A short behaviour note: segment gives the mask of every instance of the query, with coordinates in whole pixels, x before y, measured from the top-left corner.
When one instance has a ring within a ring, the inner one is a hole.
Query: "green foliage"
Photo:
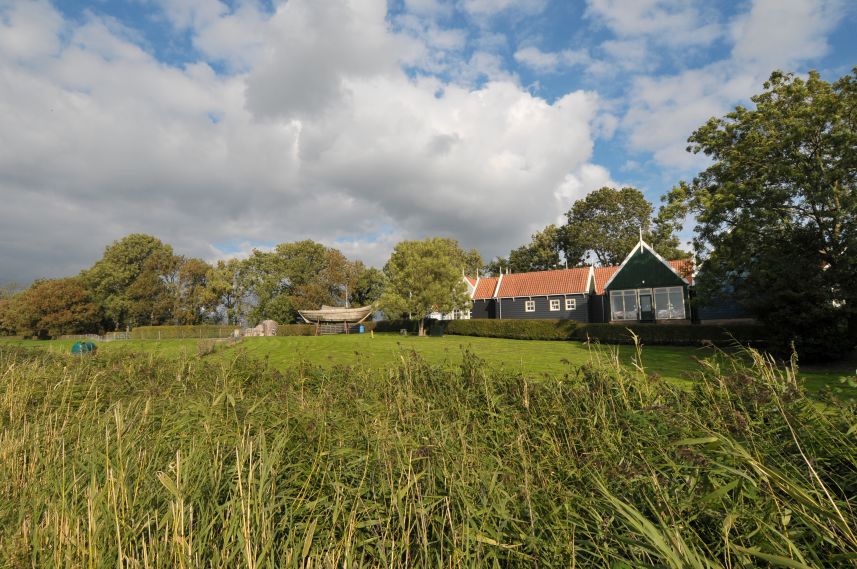
[[[690,183],[680,183],[668,196],[675,211],[696,216],[696,249],[703,260],[699,282],[702,295],[715,296],[721,289],[733,290],[740,301],[768,324],[782,349],[793,339],[800,354],[816,358],[839,355],[857,345],[857,213],[857,69],[830,85],[813,71],[806,80],[776,71],[764,85],[765,91],[752,99],[756,108],[738,107],[724,117],[711,119],[691,135],[689,151],[706,154],[713,163]]]
[[[383,272],[373,267],[366,268],[362,263],[357,262],[358,270],[358,275],[356,283],[352,291],[350,291],[350,304],[357,306],[366,306],[377,302],[383,294],[386,284],[386,278]]]
[[[619,189],[604,187],[587,195],[584,199],[576,201],[566,214],[567,222],[561,229],[561,239],[564,252],[570,266],[586,262],[591,254],[601,266],[619,265],[638,241],[642,230],[644,239],[660,254],[669,260],[688,256],[678,248],[679,243],[674,234],[676,226],[674,220],[675,212],[671,210],[662,211],[653,221],[653,207],[640,190],[629,187]]]
[[[228,325],[180,325],[178,326],[144,326],[131,329],[130,336],[132,340],[159,340],[193,338],[231,338],[236,327]]]
[[[529,340],[571,340],[578,325],[574,320],[506,320],[484,319],[471,319],[469,320],[454,320],[446,323],[446,333],[456,335]]]
[[[153,312],[162,312],[163,307],[154,305],[162,295],[162,283],[152,274],[157,268],[169,265],[168,260],[172,255],[172,248],[154,237],[143,234],[131,234],[107,247],[102,258],[89,269],[82,273],[81,277],[86,286],[92,293],[93,299],[103,310],[111,328],[118,329],[136,323],[131,320],[132,311],[137,317],[151,316]],[[161,254],[157,262],[148,260],[155,254]],[[139,323],[149,323],[149,319]],[[134,285],[141,276],[140,282]]]
[[[762,326],[750,324],[723,326],[699,325],[671,325],[633,324],[625,326],[610,324],[584,324],[569,320],[514,320],[473,319],[444,322],[446,333],[455,335],[529,340],[566,340],[589,341],[610,344],[633,344],[635,335],[643,345],[707,345],[730,346],[735,344],[759,346],[767,345],[769,336],[767,330]],[[408,328],[403,325],[399,328]]]
[[[6,313],[4,327],[14,328],[20,335],[46,337],[67,334],[88,333],[97,332],[101,317],[98,305],[92,302],[90,293],[77,277],[51,280],[36,281],[25,291],[7,302]]]
[[[383,373],[358,364],[325,371],[304,362],[284,371],[239,355],[225,364],[195,355],[166,361],[149,355],[100,353],[92,359],[3,348],[0,352],[0,386],[4,432],[0,447],[0,565],[35,567],[381,566],[604,567],[848,567],[857,548],[853,499],[857,489],[857,452],[850,437],[857,420],[854,407],[831,400],[822,408],[805,396],[791,369],[779,369],[754,352],[703,363],[694,390],[682,389],[593,351],[593,360],[560,376],[534,381],[518,374],[497,372],[466,351],[458,368],[437,368],[404,351]]]
[[[448,313],[468,305],[467,288],[462,277],[471,263],[481,267],[482,263],[475,251],[463,252],[457,241],[445,238],[430,238],[420,241],[405,241],[398,243],[384,269],[387,280],[387,286],[380,300],[380,306],[387,316],[407,315],[413,318],[421,318],[434,311]],[[420,319],[419,334],[423,335],[423,327]]]
[[[352,263],[339,251],[308,240],[298,242],[278,244],[272,252],[255,251],[241,266],[238,272],[238,278],[244,291],[256,300],[248,314],[249,321],[258,322],[267,319],[273,319],[279,322],[292,322],[298,317],[297,311],[304,309],[317,309],[322,305],[343,305],[345,300],[345,290],[355,290],[363,264]]]
[[[282,325],[278,325],[277,330],[277,336],[315,336],[315,326],[310,324],[284,324]]]
[[[511,251],[507,262],[501,268],[509,270],[514,273],[551,270],[561,266],[560,254],[562,247],[562,232],[552,223],[543,230],[532,235],[531,242]],[[499,274],[499,271],[494,272],[490,274]]]
[[[770,335],[765,327],[752,324],[734,324],[725,326],[686,324],[632,324],[626,325],[589,323],[580,325],[573,334],[573,339],[581,341],[591,341],[609,344],[633,344],[636,338],[644,345],[707,345],[728,346],[739,345],[767,346]]]

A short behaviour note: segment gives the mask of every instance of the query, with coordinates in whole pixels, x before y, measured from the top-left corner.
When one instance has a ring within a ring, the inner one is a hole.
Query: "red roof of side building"
[[[494,293],[498,279],[497,277],[479,277],[472,299],[476,300],[487,299],[493,298]]]
[[[668,261],[671,266],[679,275],[687,280],[690,285],[693,285],[693,260],[689,258],[685,259],[674,260]]]
[[[478,280],[472,277],[464,275],[466,276],[464,278],[469,282],[471,286],[476,286]]]
[[[515,297],[538,296],[554,294],[582,294],[588,292],[590,270],[588,266],[578,268],[511,274],[503,274],[497,296],[504,298]]]
[[[608,266],[604,267],[594,267],[595,294],[604,294],[604,286],[608,281],[616,272],[619,268],[619,266]]]

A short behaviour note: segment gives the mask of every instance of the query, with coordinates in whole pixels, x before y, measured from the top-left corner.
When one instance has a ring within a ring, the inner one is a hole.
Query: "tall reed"
[[[614,352],[593,349],[591,362],[559,377],[531,378],[495,371],[471,352],[459,368],[432,367],[413,353],[405,353],[382,374],[361,365],[324,370],[305,363],[285,372],[240,354],[226,364],[191,356],[175,361],[148,355],[77,357],[11,349],[0,350],[0,567],[463,567],[468,566],[617,567],[845,567],[857,564],[854,501],[857,492],[856,407],[831,399],[822,407],[807,399],[791,368],[781,368],[757,352],[701,362],[693,389],[682,389],[647,374],[643,352],[632,367],[623,367]]]

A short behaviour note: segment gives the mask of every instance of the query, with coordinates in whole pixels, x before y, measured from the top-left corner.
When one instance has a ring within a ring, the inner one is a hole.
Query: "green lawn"
[[[635,350],[629,346],[587,346],[578,342],[536,341],[455,336],[437,338],[404,337],[394,334],[344,336],[248,338],[231,347],[221,346],[210,358],[231,358],[240,350],[254,357],[267,360],[273,368],[282,369],[297,365],[301,360],[326,367],[336,365],[354,365],[359,361],[372,367],[383,368],[400,358],[403,351],[415,350],[431,364],[458,366],[465,348],[494,367],[533,377],[571,373],[594,357],[609,358],[617,354],[623,363],[631,364]],[[697,366],[696,360],[715,356],[713,349],[696,347],[644,346],[643,351],[643,364],[646,370],[671,381],[684,382]],[[99,350],[105,352],[127,351],[134,352],[155,352],[171,357],[196,354],[200,341],[195,339],[176,339],[172,340],[136,340],[99,343]],[[816,393],[826,386],[841,388],[838,378],[849,374],[841,362],[830,366],[816,366],[800,372],[808,391]],[[0,339],[0,344],[45,348],[51,351],[68,352],[74,340],[44,341]],[[848,396],[857,396],[857,389],[844,388]]]

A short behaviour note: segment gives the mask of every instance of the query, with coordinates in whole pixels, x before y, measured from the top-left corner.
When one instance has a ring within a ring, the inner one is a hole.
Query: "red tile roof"
[[[688,258],[689,259],[684,259],[668,261],[672,268],[681,276],[687,280],[689,284],[693,285],[693,260]]]
[[[466,276],[465,274],[465,278],[471,286],[475,286],[477,283],[477,279],[473,278],[474,277]]]
[[[598,267],[594,268],[595,293],[600,295],[604,293],[604,288],[609,279],[616,273],[620,266],[608,266],[606,267]]]
[[[492,298],[495,290],[498,278],[496,277],[479,277],[477,285],[473,296],[473,300],[488,299]]]
[[[503,275],[497,297],[517,297],[536,296],[552,294],[579,294],[588,292],[590,267],[582,267],[578,268],[511,274]]]

